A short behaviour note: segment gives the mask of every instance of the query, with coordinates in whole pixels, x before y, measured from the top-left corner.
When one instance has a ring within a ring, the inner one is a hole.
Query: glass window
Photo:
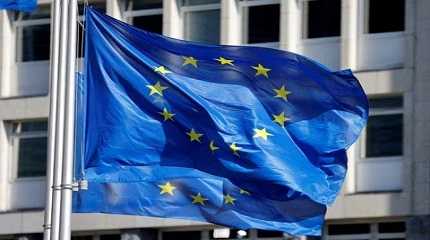
[[[220,41],[220,0],[183,0],[183,5],[182,9],[184,18],[184,39],[192,41],[207,43],[218,44]]]
[[[16,122],[12,123],[12,130],[11,139],[13,151],[17,164],[17,178],[36,177],[45,176],[46,169],[47,149],[47,121],[34,121],[32,122]]]
[[[284,237],[284,233],[279,231],[274,231],[262,230],[258,230],[257,235],[260,238],[282,238]]]
[[[389,32],[404,31],[405,27],[405,0],[392,0],[388,1],[374,0],[368,0],[368,33],[378,33]]]
[[[72,235],[71,240],[93,240],[93,236],[73,236]]]
[[[378,224],[378,232],[381,233],[398,233],[405,232],[406,230],[406,226],[405,222],[382,222]]]
[[[228,238],[224,238],[227,239],[249,239],[250,235],[250,231],[248,230],[230,229],[229,230],[229,234]],[[215,238],[214,234],[214,230],[211,230],[210,233],[210,239],[218,239],[220,238]]]
[[[220,41],[220,9],[215,9],[212,10],[186,11],[184,17],[185,31],[185,39],[187,40],[206,43],[218,44]]]
[[[338,235],[357,234],[363,234],[370,233],[370,224],[333,224],[328,226],[328,234],[331,235]]]
[[[307,1],[304,9],[308,11],[306,15],[307,19],[304,21],[308,24],[304,25],[307,26],[305,38],[316,38],[327,37],[340,36],[341,24],[341,0],[314,0],[312,1]]]
[[[245,7],[245,13],[244,15],[247,19],[247,32],[246,36],[247,42],[251,44],[256,43],[279,42],[280,18],[280,4],[272,4],[270,5],[261,5]]]
[[[25,62],[28,61],[49,60],[50,54],[50,4],[39,5],[37,10],[30,13],[26,13],[20,12],[15,15],[15,21],[17,41],[17,61],[21,61]]]
[[[162,25],[163,21],[162,10],[162,0],[154,0],[144,1],[138,0],[140,1],[128,1],[126,14],[128,22],[133,25],[144,30],[151,32],[162,34]]]
[[[122,237],[118,234],[103,234],[105,235],[100,235],[100,238],[98,239],[103,240],[120,240],[121,238]]]
[[[387,98],[378,98],[369,100],[370,110],[370,115],[366,130],[366,138],[365,140],[366,144],[365,157],[378,157],[401,156],[403,152],[403,128],[402,97],[389,97]]]
[[[200,240],[201,238],[201,232],[199,231],[173,231],[171,232],[162,232],[162,239],[165,240],[176,240],[180,239],[195,240]]]

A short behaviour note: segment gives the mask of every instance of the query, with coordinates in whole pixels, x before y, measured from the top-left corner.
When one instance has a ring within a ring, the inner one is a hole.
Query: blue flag
[[[21,11],[30,12],[36,9],[37,7],[37,0],[0,0],[0,9],[5,9]]]
[[[74,194],[74,212],[114,213],[188,219],[209,222],[241,229],[254,228],[283,231],[296,235],[320,235],[327,205],[334,201],[345,177],[347,164],[346,149],[356,140],[367,121],[368,105],[366,96],[357,80],[350,71],[332,72],[311,60],[296,54],[272,49],[253,47],[207,45],[168,38],[140,30],[89,8],[86,17],[85,71],[79,89],[76,178],[88,180],[88,189]]]

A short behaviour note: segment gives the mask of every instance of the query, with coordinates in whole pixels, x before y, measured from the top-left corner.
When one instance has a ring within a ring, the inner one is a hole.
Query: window
[[[45,4],[43,5],[39,5],[37,10],[30,13],[18,12],[16,13],[14,22],[16,34],[17,49],[16,58],[17,62],[37,61],[42,60],[49,60],[50,56],[50,4]]]
[[[162,34],[162,21],[163,23],[162,14],[162,0],[148,0],[144,1],[138,0],[128,1],[125,14],[129,23],[137,27],[147,31]]]
[[[117,240],[121,239],[121,238],[120,234],[103,234],[105,235],[100,235],[99,239],[102,240]]]
[[[406,240],[406,229],[405,222],[398,222],[386,222],[364,223],[338,224],[328,224],[326,227],[325,235],[324,239],[329,240],[349,240],[353,239],[362,240]],[[389,231],[385,230],[389,229]]]
[[[374,0],[367,0],[368,6],[368,14],[367,33],[376,33],[391,32],[404,31],[405,27],[405,0],[392,0],[388,1]]]
[[[369,103],[370,107],[370,114],[366,130],[365,151],[365,157],[368,158],[380,157],[401,156],[403,152],[403,117],[402,108],[403,102],[401,97],[390,97],[388,98],[380,98],[370,99]]]
[[[400,96],[384,97],[374,98],[369,100],[370,110],[370,114],[366,129],[360,141],[361,145],[361,152],[360,156],[356,162],[355,174],[356,178],[356,192],[370,192],[393,191],[401,191],[403,184],[403,161],[402,157],[403,151],[403,98]]]
[[[78,30],[77,40],[78,44],[77,56],[79,57],[83,57],[84,55],[84,28],[83,30],[84,24],[84,16],[85,2],[82,0],[78,1],[78,7],[79,19],[82,23],[83,24],[78,24],[77,28]],[[104,12],[106,11],[106,4],[104,1],[100,0],[90,0],[88,4]]]
[[[228,230],[224,232],[223,231],[222,237],[221,237],[216,234],[215,235],[215,230],[211,230],[209,233],[210,239],[249,239],[250,237],[250,231],[252,231],[253,230],[248,230],[230,229],[227,228],[222,230]]]
[[[184,24],[184,38],[187,40],[206,43],[218,44],[220,41],[220,5],[219,0],[184,0],[181,9],[183,14]]]
[[[47,148],[47,120],[42,121],[33,121],[11,122],[11,134],[10,138],[13,156],[16,163],[16,174],[17,178],[40,177],[45,176],[46,172]]]
[[[257,237],[260,238],[278,238],[282,239],[286,236],[285,235],[283,232],[277,231],[260,230],[259,230],[257,232]]]
[[[275,43],[279,43],[280,33],[280,6],[279,1],[269,1],[265,0],[261,1],[251,1],[243,1],[241,2],[243,13],[244,23],[244,42],[248,44]]]
[[[176,240],[180,239],[195,240],[200,240],[201,238],[201,232],[199,231],[165,231],[167,232],[162,232],[162,240]]]
[[[311,1],[306,1],[304,7],[304,38],[312,38],[331,37],[340,36],[341,24],[341,0],[313,0]]]

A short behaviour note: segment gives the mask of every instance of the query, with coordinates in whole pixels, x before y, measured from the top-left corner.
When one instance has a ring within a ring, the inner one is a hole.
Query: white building
[[[351,68],[359,79],[370,99],[371,113],[368,125],[361,138],[349,151],[349,172],[342,192],[328,212],[324,238],[329,240],[430,239],[430,93],[430,0],[179,0],[107,0],[103,1],[90,1],[114,17],[151,31],[182,39],[234,45],[245,44],[279,48],[303,54],[325,64],[332,69]],[[43,210],[44,202],[48,107],[49,103],[48,91],[50,0],[39,0],[39,10],[30,14],[0,11],[0,239],[42,239]],[[212,225],[195,222],[128,216],[74,214],[72,221],[74,239],[125,239],[172,240],[214,239]],[[251,239],[283,239],[282,233],[250,230],[244,238]],[[231,230],[231,238],[236,238],[237,230]]]

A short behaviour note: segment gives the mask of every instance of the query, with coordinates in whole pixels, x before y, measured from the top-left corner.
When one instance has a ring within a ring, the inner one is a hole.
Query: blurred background
[[[343,189],[334,205],[329,208],[323,237],[293,237],[281,232],[231,229],[198,222],[143,217],[94,214],[72,214],[73,240],[148,240],[271,239],[381,240],[430,239],[430,93],[430,0],[135,0],[92,0],[88,2],[111,16],[143,29],[176,38],[215,44],[263,46],[295,52],[316,60],[334,71],[347,68],[352,69],[369,97],[370,113],[368,125],[359,140],[349,151],[349,171]],[[45,202],[45,184],[47,136],[47,122],[49,106],[50,0],[39,0],[38,10],[31,13],[0,11],[0,239],[43,240],[43,209]],[[80,2],[80,22],[85,22],[82,16],[84,3]],[[80,25],[80,46],[82,47],[82,25]]]

